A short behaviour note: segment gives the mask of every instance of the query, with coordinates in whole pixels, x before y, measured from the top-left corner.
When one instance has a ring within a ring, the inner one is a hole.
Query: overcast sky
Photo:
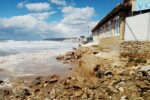
[[[58,37],[75,37],[83,35],[88,35],[88,27],[89,25],[90,29],[94,27],[94,25],[116,6],[122,0],[0,0],[0,39],[17,39],[21,40],[28,39],[38,39]]]

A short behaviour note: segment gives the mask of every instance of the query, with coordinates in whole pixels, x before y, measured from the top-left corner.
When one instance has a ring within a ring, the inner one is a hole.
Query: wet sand
[[[51,54],[53,54],[53,52],[45,51],[47,52],[43,51],[45,52],[36,53],[32,53],[24,54],[14,55],[6,57],[1,57],[0,60],[1,66],[0,64],[0,69],[5,71],[5,72],[1,71],[0,74],[4,74],[5,76],[5,74],[10,73],[10,75],[14,76],[18,76],[18,77],[22,76],[26,76],[41,75],[45,76],[46,75],[59,74],[63,74],[67,72],[67,69],[71,67],[70,65],[64,64],[60,62],[59,63],[56,59],[56,56]],[[7,73],[5,73],[6,71]]]

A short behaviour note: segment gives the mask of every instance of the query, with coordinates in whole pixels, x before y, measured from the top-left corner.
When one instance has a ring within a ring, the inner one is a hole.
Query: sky
[[[49,38],[68,37],[78,37],[83,35],[87,36],[91,33],[88,33],[88,25],[90,31],[98,22],[99,21],[109,13],[121,0],[1,0],[0,7],[0,39],[4,39],[25,40],[33,40]]]

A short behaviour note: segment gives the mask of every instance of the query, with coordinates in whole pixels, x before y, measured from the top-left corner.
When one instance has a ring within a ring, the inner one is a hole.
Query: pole
[[[150,29],[150,14],[149,12],[149,17],[148,26],[148,30],[147,41],[149,41]]]
[[[128,23],[125,21],[125,22],[131,33],[136,41],[138,41],[138,40],[135,35]]]
[[[88,35],[90,36],[89,28],[89,24],[88,27]]]

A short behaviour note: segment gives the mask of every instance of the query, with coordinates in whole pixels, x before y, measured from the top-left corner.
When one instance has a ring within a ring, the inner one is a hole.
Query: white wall
[[[148,13],[142,14],[131,17],[127,17],[126,19],[125,32],[125,41],[134,41],[135,39],[133,35],[132,34],[132,33],[133,32],[138,41],[145,41],[149,40],[150,42],[150,34],[148,38],[148,29],[150,32],[150,25],[149,27],[150,23],[149,25],[150,20],[149,22],[150,18],[150,12]],[[130,32],[130,27],[132,31],[132,32],[131,31]],[[128,26],[129,24],[129,28]]]
[[[100,41],[99,40],[99,39],[98,35],[94,35],[93,37],[93,41],[96,42]]]

